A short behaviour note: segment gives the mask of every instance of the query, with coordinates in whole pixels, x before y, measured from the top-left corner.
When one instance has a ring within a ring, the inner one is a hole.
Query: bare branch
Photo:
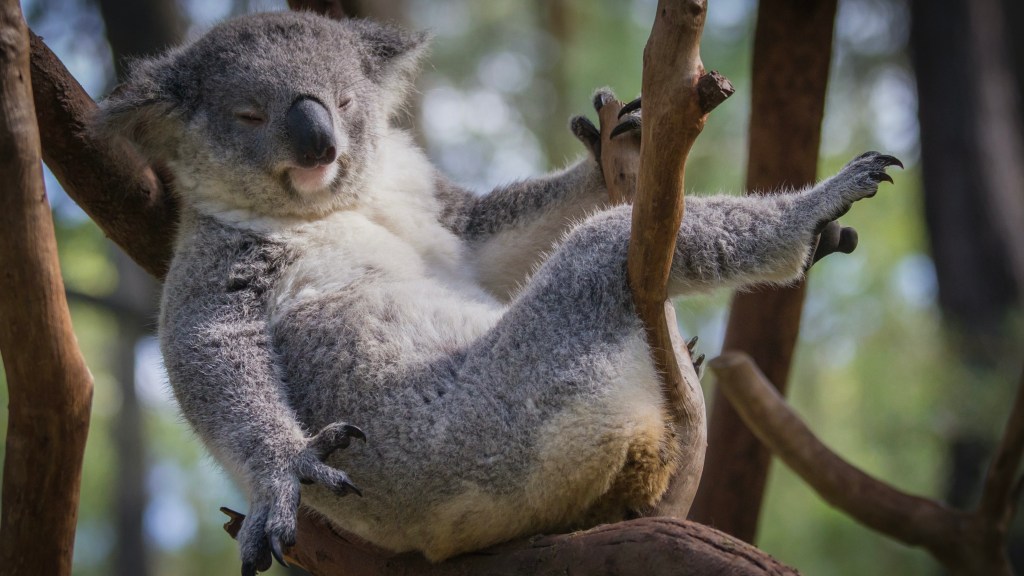
[[[33,576],[39,574],[70,575],[77,516],[82,465],[92,397],[92,380],[73,334],[58,261],[54,229],[42,179],[39,136],[31,92],[28,33],[17,0],[4,0],[0,5],[0,172],[3,176],[0,205],[0,301],[0,342],[9,393],[9,416],[3,477],[3,499],[0,517],[0,562],[5,574]]]
[[[1016,504],[1014,480],[1020,467],[1024,446],[1024,370],[1022,372],[1017,395],[1007,422],[1003,437],[988,470],[978,510],[983,517],[994,523],[1007,524]]]
[[[796,575],[794,571],[754,547],[700,524],[668,518],[648,518],[601,526],[582,532],[562,535],[538,536],[463,555],[438,564],[430,564],[419,553],[392,554],[350,535],[341,533],[304,511],[299,520],[298,546],[286,552],[289,560],[314,573],[353,576],[466,576],[482,574],[495,574],[531,576],[562,576],[569,573],[590,574],[643,574],[649,576],[722,575],[743,576],[766,575]],[[235,536],[245,516],[227,509],[222,509],[230,517],[224,529]]]
[[[644,325],[655,366],[661,375],[666,404],[673,413],[682,450],[683,467],[677,474],[658,512],[686,516],[700,480],[706,447],[706,417],[703,395],[689,356],[679,336],[673,308],[667,302],[667,284],[684,209],[684,171],[688,152],[703,128],[707,114],[701,105],[697,87],[705,71],[698,51],[707,9],[706,0],[659,0],[654,23],[643,57],[643,112],[645,120],[641,140],[640,169],[634,206],[627,267],[629,282],[637,312]]]
[[[88,134],[87,124],[98,107],[38,36],[31,34],[31,63],[32,87],[43,149],[43,158],[65,190],[100,227],[104,233],[122,248],[135,261],[157,278],[163,278],[170,261],[177,213],[176,202],[161,180],[144,159],[126,143],[109,144],[97,141]]]
[[[955,575],[983,574],[1008,576],[1012,573],[1006,552],[1006,531],[1014,505],[1008,497],[1013,472],[1004,474],[1002,465],[994,464],[998,477],[985,485],[994,495],[992,502],[973,512],[950,509],[934,501],[902,492],[852,466],[822,444],[799,418],[746,354],[732,352],[710,361],[710,366],[718,378],[718,386],[756,436],[806,482],[824,499],[862,524],[907,544],[923,546]],[[1021,428],[1023,424],[1019,395],[1002,445],[999,459],[1010,469],[1019,463]],[[1004,507],[993,513],[986,511],[998,503]]]

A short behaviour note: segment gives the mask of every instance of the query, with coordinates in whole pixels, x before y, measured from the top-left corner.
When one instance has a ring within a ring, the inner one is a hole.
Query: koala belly
[[[588,334],[555,343],[519,341],[531,332],[521,325],[509,326],[503,306],[464,299],[427,278],[411,283],[369,282],[344,294],[328,294],[293,307],[274,323],[275,341],[294,409],[311,433],[336,420],[361,426],[369,438],[333,455],[329,463],[347,472],[364,496],[339,498],[315,485],[303,487],[303,502],[342,528],[394,552],[418,550],[434,561],[525,535],[581,528],[622,519],[653,506],[664,492],[678,463],[672,430],[664,411],[659,385],[639,328],[609,340],[591,341]],[[555,345],[561,353],[537,356],[538,350]]]

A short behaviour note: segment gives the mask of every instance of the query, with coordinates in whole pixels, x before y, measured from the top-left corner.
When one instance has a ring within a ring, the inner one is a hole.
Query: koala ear
[[[176,147],[175,138],[180,133],[182,106],[182,91],[173,78],[174,64],[172,55],[130,62],[127,80],[121,84],[99,105],[99,109],[90,122],[89,131],[97,139],[110,142],[119,138],[124,138],[134,143],[149,160],[165,160]]]
[[[362,46],[364,71],[369,78],[384,89],[384,93],[393,96],[394,105],[399,104],[410,87],[421,58],[425,55],[429,41],[429,35],[421,32],[409,32],[398,27],[365,20],[353,20],[349,23],[354,29]]]

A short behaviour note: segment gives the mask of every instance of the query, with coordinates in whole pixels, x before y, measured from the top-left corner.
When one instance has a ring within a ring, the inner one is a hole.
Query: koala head
[[[205,212],[243,210],[266,216],[316,217],[352,202],[373,163],[380,139],[403,100],[425,45],[425,36],[362,20],[335,21],[310,13],[284,12],[245,16],[218,25],[198,39],[158,57],[134,62],[126,81],[103,102],[91,128],[99,138],[127,137],[151,160],[167,166],[174,176],[174,187],[184,200]]]

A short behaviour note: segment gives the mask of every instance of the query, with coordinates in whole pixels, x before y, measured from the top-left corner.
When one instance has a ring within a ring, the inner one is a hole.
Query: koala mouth
[[[320,165],[310,168],[292,167],[287,170],[288,178],[293,188],[301,194],[308,194],[320,192],[332,185],[339,174],[339,167],[338,162],[334,162],[324,165]]]

